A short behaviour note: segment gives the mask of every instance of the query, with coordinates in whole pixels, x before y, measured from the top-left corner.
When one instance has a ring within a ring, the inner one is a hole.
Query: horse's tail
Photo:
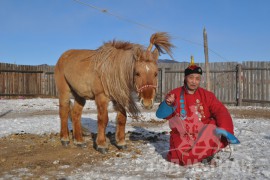
[[[88,128],[83,126],[84,125],[81,125],[82,129],[82,134],[85,136],[90,136],[91,134],[91,133]],[[70,108],[69,113],[69,118],[71,121],[72,123],[72,115],[73,105],[72,101],[69,101],[69,110]]]
[[[165,52],[173,59],[174,59],[172,55],[172,48],[176,47],[170,42],[170,40],[171,38],[168,33],[164,32],[157,32],[152,35],[150,39],[150,44],[147,49],[149,51],[151,51],[154,44],[159,53],[165,54]]]

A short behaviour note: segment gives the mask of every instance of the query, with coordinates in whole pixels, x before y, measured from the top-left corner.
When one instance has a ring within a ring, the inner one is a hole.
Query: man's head
[[[198,74],[202,75],[202,71],[201,67],[198,66],[194,64],[189,65],[187,68],[186,67],[184,74],[185,72],[185,77],[191,74]]]
[[[202,71],[201,67],[198,66],[194,64],[194,61],[192,60],[190,65],[186,68],[184,74],[185,72],[185,80],[184,82],[186,86],[190,93],[191,92],[195,92],[198,88],[200,85],[202,73]]]

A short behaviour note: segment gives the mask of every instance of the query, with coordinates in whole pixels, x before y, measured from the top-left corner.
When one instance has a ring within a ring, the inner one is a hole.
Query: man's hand
[[[175,100],[176,99],[175,94],[168,94],[165,99],[165,100],[168,106],[169,105],[170,106],[174,104]]]

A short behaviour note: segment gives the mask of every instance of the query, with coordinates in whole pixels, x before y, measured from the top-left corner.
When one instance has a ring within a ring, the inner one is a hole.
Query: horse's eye
[[[135,75],[139,77],[140,75],[139,71],[138,73],[137,71]]]
[[[156,72],[155,71],[154,76],[157,77],[158,73]]]

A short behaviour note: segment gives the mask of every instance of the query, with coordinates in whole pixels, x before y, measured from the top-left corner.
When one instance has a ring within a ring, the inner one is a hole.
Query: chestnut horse
[[[150,39],[150,44],[147,49],[140,45],[127,42],[117,41],[113,41],[105,43],[101,47],[96,50],[69,50],[63,53],[59,59],[55,67],[55,80],[59,97],[59,113],[61,121],[61,125],[60,136],[62,145],[66,147],[69,143],[68,117],[71,116],[73,129],[74,144],[80,147],[86,147],[83,137],[81,121],[82,110],[85,104],[86,100],[90,99],[95,101],[98,113],[97,118],[98,128],[97,133],[97,137],[94,143],[94,147],[101,153],[105,153],[109,150],[105,134],[108,121],[108,105],[109,101],[113,102],[114,108],[117,112],[117,120],[115,137],[116,141],[116,147],[122,149],[126,149],[125,134],[125,128],[127,113],[136,116],[140,112],[136,102],[132,96],[132,92],[137,92],[141,105],[147,109],[151,109],[153,105],[157,86],[157,79],[158,69],[157,62],[159,55],[165,51],[171,56],[171,48],[174,46],[169,42],[170,38],[167,33],[159,32],[152,35]],[[72,94],[74,98],[74,105],[70,100]],[[153,44],[156,48],[152,51]]]

